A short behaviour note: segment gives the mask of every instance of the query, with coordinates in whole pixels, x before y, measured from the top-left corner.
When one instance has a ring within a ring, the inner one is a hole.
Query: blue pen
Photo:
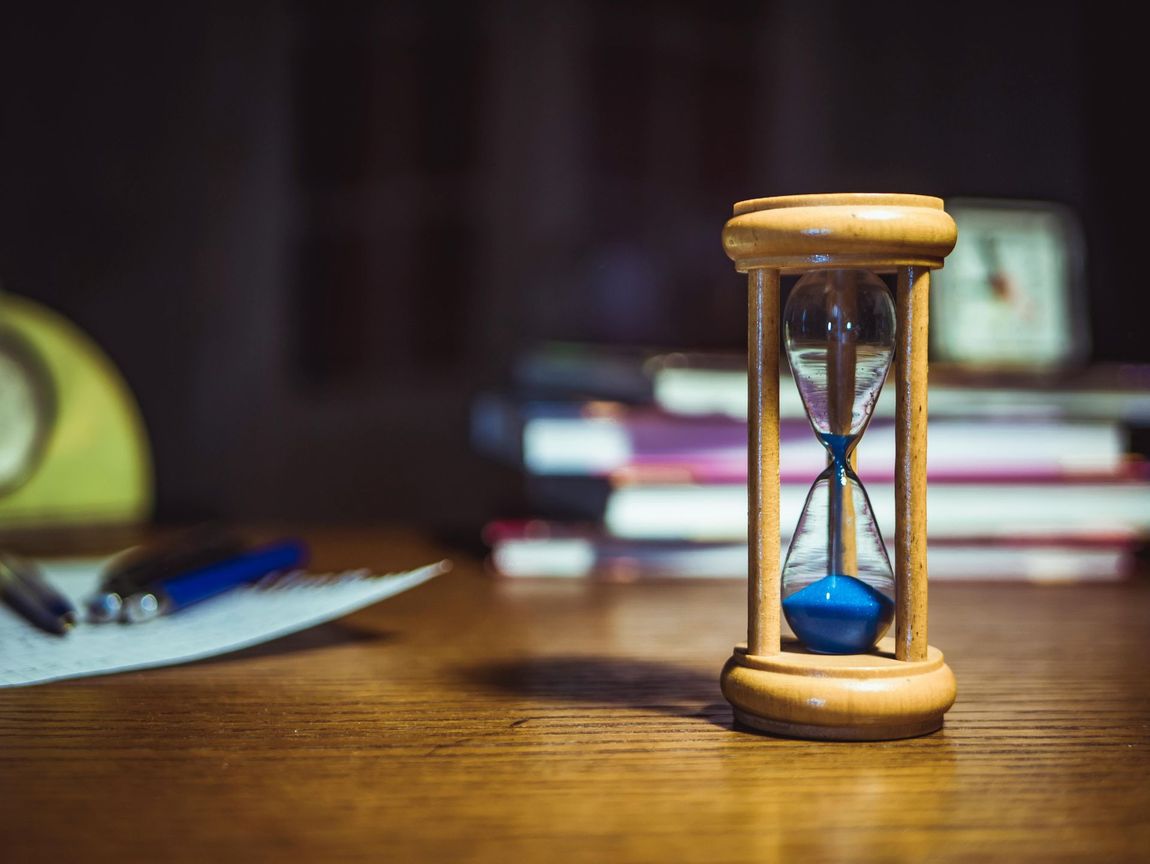
[[[278,543],[248,552],[211,565],[159,580],[147,588],[126,598],[123,605],[122,620],[131,623],[147,621],[221,594],[237,586],[255,581],[273,572],[295,569],[303,565],[306,558],[306,547],[300,542],[292,540]]]

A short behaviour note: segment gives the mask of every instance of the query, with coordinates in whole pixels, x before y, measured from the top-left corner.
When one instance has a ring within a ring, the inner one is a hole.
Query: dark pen
[[[76,612],[69,600],[47,584],[33,563],[12,554],[0,552],[0,595],[7,604],[33,624],[49,632],[64,636],[76,623]]]
[[[185,530],[160,542],[152,543],[130,550],[112,560],[106,568],[98,590],[87,598],[85,605],[87,620],[97,624],[115,621],[120,618],[126,598],[166,579],[229,559],[243,551],[244,543],[234,531],[211,524]]]

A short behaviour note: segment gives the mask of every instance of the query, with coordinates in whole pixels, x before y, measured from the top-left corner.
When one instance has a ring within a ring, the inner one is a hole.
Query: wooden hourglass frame
[[[723,231],[723,245],[739,271],[748,274],[748,532],[749,554],[748,642],[737,646],[722,672],[721,686],[739,724],[753,729],[793,737],[835,740],[884,740],[922,735],[938,730],[956,695],[955,679],[939,650],[927,644],[926,472],[928,309],[930,270],[940,268],[957,240],[955,225],[938,198],[920,195],[855,193],[774,197],[739,202]],[[880,640],[874,650],[861,654],[815,654],[781,633],[779,482],[779,413],[780,277],[818,269],[897,273],[895,353],[893,379],[896,400],[895,509],[895,636]]]

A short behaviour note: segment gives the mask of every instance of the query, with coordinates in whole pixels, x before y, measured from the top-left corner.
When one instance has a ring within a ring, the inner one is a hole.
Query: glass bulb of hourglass
[[[811,650],[827,653],[860,653],[871,649],[893,621],[894,580],[889,560],[866,493],[850,463],[850,455],[865,430],[890,367],[894,347],[895,319],[893,303],[883,282],[871,272],[853,270],[820,270],[806,274],[793,288],[784,311],[785,344],[791,368],[813,430],[829,452],[829,465],[811,487],[790,546],[782,575],[782,609],[795,635]]]
[[[893,302],[885,285],[873,272],[822,270],[808,273],[792,288],[784,313],[785,341],[789,363],[811,424],[826,446],[828,435],[858,437],[869,420],[888,371],[894,350],[895,316]]]

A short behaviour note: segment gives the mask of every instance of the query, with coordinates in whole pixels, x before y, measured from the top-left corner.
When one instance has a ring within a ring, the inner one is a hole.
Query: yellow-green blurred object
[[[0,331],[5,337],[0,352],[3,411],[0,420],[11,434],[13,425],[38,426],[36,444],[14,443],[22,469],[0,488],[0,528],[51,527],[128,524],[146,520],[151,514],[153,498],[153,472],[147,436],[136,402],[114,365],[91,339],[61,315],[27,299],[7,294],[0,295]]]

